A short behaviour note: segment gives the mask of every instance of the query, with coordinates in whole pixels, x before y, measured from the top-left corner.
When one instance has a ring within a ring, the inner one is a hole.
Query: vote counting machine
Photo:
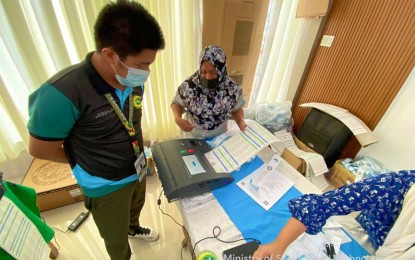
[[[229,173],[225,172],[216,172],[204,155],[211,150],[210,146],[202,139],[186,138],[182,139],[177,139],[161,142],[154,145],[151,148],[154,160],[157,167],[159,176],[165,195],[169,202],[182,198],[199,195],[206,192],[219,188],[230,183],[234,180],[233,176]]]

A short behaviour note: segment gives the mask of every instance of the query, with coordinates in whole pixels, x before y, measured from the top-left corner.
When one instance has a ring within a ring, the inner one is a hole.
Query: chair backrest
[[[300,128],[299,132],[297,133],[297,137],[305,144],[316,152],[322,155],[326,163],[328,168],[332,167],[341,154],[349,139],[351,138],[353,134],[349,128],[336,118],[318,109],[312,108],[308,114]]]

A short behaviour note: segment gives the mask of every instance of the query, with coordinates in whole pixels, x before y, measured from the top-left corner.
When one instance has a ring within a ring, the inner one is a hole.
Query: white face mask
[[[117,80],[121,85],[131,87],[135,87],[144,85],[144,84],[147,80],[149,76],[150,72],[146,70],[142,70],[126,66],[119,58],[118,55],[117,56],[120,61],[128,70],[127,76],[125,78],[120,76],[116,71],[113,65],[111,63],[111,65],[114,70],[116,74],[115,76]]]

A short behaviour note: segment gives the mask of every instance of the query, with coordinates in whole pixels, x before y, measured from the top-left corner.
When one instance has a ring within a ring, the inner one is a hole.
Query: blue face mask
[[[111,65],[113,68],[116,74],[115,76],[117,80],[121,85],[131,87],[135,87],[144,85],[144,84],[147,80],[149,76],[150,72],[146,70],[142,70],[126,66],[122,61],[118,58],[120,61],[128,70],[127,76],[125,78],[120,76],[116,71],[113,65]]]

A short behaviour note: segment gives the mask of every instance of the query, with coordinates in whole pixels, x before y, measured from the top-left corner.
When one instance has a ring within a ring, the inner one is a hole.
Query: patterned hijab
[[[182,99],[187,110],[196,123],[206,130],[213,130],[223,123],[242,97],[242,90],[231,78],[227,76],[226,61],[226,55],[220,47],[215,45],[211,45],[204,48],[200,55],[199,71],[197,71],[183,82],[178,89],[178,93]],[[205,61],[207,61],[214,65],[218,76],[218,86],[214,89],[210,89],[202,86],[200,80],[200,70],[201,64]]]

